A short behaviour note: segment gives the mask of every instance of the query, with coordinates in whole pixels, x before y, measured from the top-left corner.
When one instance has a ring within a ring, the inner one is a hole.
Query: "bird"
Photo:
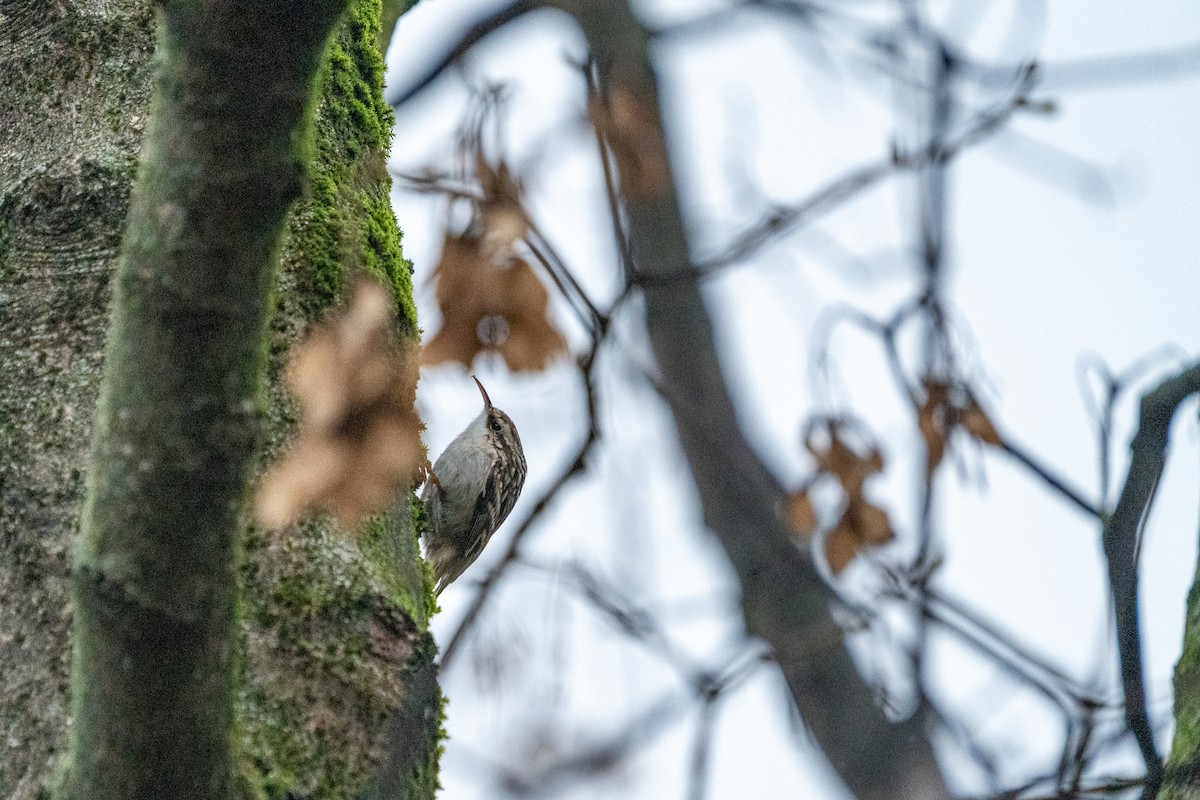
[[[507,414],[494,406],[482,383],[472,375],[483,399],[484,409],[446,448],[433,464],[432,473],[422,492],[427,521],[423,536],[427,556],[433,567],[437,596],[476,560],[491,537],[513,509],[523,487],[527,471],[527,464],[516,426]]]

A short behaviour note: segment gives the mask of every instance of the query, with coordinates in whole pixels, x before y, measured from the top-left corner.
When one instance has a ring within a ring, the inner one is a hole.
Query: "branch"
[[[1104,515],[1101,509],[1084,498],[1081,492],[1071,487],[1063,480],[1037,461],[1034,456],[1005,437],[1000,446],[1003,451],[1031,471],[1048,486],[1085,513],[1096,519],[1103,519]]]
[[[1163,779],[1163,764],[1155,745],[1147,713],[1139,630],[1137,594],[1137,554],[1141,532],[1150,511],[1158,484],[1165,466],[1170,421],[1183,401],[1200,390],[1200,364],[1196,364],[1162,383],[1142,399],[1139,428],[1131,444],[1132,455],[1127,477],[1116,508],[1103,529],[1103,547],[1107,563],[1117,630],[1117,639],[1127,723],[1136,740],[1146,765],[1147,773],[1142,798],[1154,798]]]
[[[965,130],[953,137],[932,141],[914,152],[892,154],[889,158],[859,167],[832,181],[803,200],[778,210],[740,234],[719,253],[699,261],[694,267],[701,272],[708,272],[745,259],[773,237],[794,230],[820,214],[825,213],[880,181],[900,172],[919,170],[948,161],[969,147],[987,138],[1003,128],[1018,111],[1030,108],[1028,93],[1036,82],[1037,71],[1029,69],[1012,97],[1008,101],[979,113]],[[659,281],[673,276],[658,276]]]
[[[531,11],[542,8],[545,4],[532,0],[516,0],[472,24],[455,42],[444,47],[441,56],[431,60],[423,73],[400,92],[391,95],[387,102],[394,108],[398,108],[406,103],[426,88],[450,66],[459,60],[473,47],[493,32]]]
[[[650,60],[648,35],[622,0],[601,0],[583,6],[576,13],[599,63],[606,66],[613,93],[620,92],[631,124],[618,132],[627,161],[617,158],[629,224],[629,240],[638,282],[644,287],[648,330],[661,374],[661,382],[700,496],[706,524],[718,538],[742,587],[744,616],[748,632],[771,643],[800,713],[837,772],[857,796],[864,798],[948,798],[948,793],[917,719],[892,726],[873,702],[873,690],[862,681],[843,643],[843,633],[830,615],[828,590],[812,562],[792,544],[777,511],[784,492],[752,450],[740,430],[717,357],[712,326],[696,281],[671,279],[694,273],[663,133],[657,83]],[[624,172],[626,163],[636,170],[632,177]]]

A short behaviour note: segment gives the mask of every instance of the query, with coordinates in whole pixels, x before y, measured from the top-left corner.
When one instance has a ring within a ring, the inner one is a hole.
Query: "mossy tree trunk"
[[[81,2],[8,4],[0,36],[0,258],[0,694],[0,796],[22,799],[48,793],[67,738],[70,568],[100,374],[106,372],[93,482],[79,558],[74,739],[80,762],[67,774],[82,797],[125,787],[122,796],[231,796],[343,797],[431,797],[436,780],[438,701],[426,624],[432,603],[416,549],[407,499],[393,516],[373,521],[361,542],[339,537],[320,521],[272,538],[247,529],[239,516],[256,439],[278,449],[293,420],[278,380],[288,344],[340,294],[347,272],[365,268],[395,287],[404,331],[415,334],[409,273],[390,208],[385,160],[392,120],[382,101],[378,0],[354,1],[325,48],[340,2],[164,4],[160,18],[159,92],[124,251],[107,357],[101,357],[108,299],[148,106],[156,11],[147,2]],[[265,327],[280,228],[284,228],[282,266],[269,338]],[[260,424],[263,366],[268,370],[265,428]],[[241,603],[233,591],[244,534]],[[304,125],[316,76],[316,124]]]
[[[263,386],[269,287],[285,214],[300,193],[304,157],[298,148],[326,38],[343,8],[342,1],[193,3],[166,1],[160,13],[157,80],[138,179],[118,262],[84,511],[72,583],[75,606],[72,676],[71,796],[93,800],[151,797],[225,800],[233,786],[233,679],[236,546],[257,437],[259,397]]]
[[[1138,430],[1131,443],[1130,465],[1118,504],[1105,530],[1107,538],[1118,525],[1123,525],[1126,537],[1135,541],[1145,517],[1150,512],[1156,489],[1166,466],[1172,421],[1184,402],[1200,394],[1200,362],[1161,382],[1142,398]],[[1199,565],[1187,598],[1182,650],[1174,671],[1174,700],[1175,732],[1158,796],[1167,800],[1200,800],[1200,567]],[[1137,604],[1130,603],[1121,611],[1134,618],[1133,629],[1136,633]],[[1153,785],[1148,785],[1145,796],[1153,795]],[[1133,558],[1133,570],[1138,566]]]
[[[1200,568],[1198,568],[1193,586],[1188,596],[1182,655],[1176,665],[1174,678],[1176,727],[1160,798],[1167,800],[1200,800]]]

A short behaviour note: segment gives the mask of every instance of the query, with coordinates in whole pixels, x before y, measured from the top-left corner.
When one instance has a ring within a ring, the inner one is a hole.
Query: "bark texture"
[[[0,238],[0,740],[0,796],[21,800],[36,796],[49,781],[64,744],[69,702],[69,578],[74,535],[82,501],[92,417],[99,384],[109,291],[149,102],[151,56],[154,45],[154,13],[148,2],[7,2],[0,11]]]
[[[151,662],[155,648],[168,647],[173,659],[192,647],[199,671],[154,677],[135,668],[117,734],[153,748],[174,737],[170,723],[210,732],[209,743],[180,758],[164,757],[157,777],[195,781],[183,797],[225,785],[248,797],[433,797],[440,713],[427,621],[433,602],[417,551],[408,499],[353,541],[315,521],[275,538],[247,529],[238,514],[255,441],[278,448],[292,423],[292,410],[277,382],[289,343],[337,297],[351,270],[368,270],[395,288],[404,331],[415,333],[410,274],[388,200],[389,109],[383,104],[378,1],[354,2],[328,48],[312,13],[335,15],[332,4],[250,4],[257,21],[210,40],[198,20],[233,13],[234,3],[167,6],[162,33],[162,93],[155,107],[178,106],[163,137],[147,139],[146,161],[119,291],[127,295],[105,366],[112,382],[103,411],[89,537],[79,552],[80,644],[90,662],[128,663],[109,637],[117,635]],[[148,107],[155,15],[148,2],[5,3],[0,33],[0,303],[0,693],[0,796],[25,799],[75,787],[82,793],[97,762],[72,773],[61,758],[68,719],[68,581],[100,374],[108,296]],[[121,694],[80,661],[75,736],[110,735],[88,716]],[[237,720],[224,768],[189,773],[188,758],[229,747],[214,734],[234,714]],[[182,720],[147,702],[156,688],[172,698],[188,683],[192,700]],[[284,223],[283,265],[273,294],[270,267]],[[155,533],[147,554],[125,535],[138,525]],[[303,129],[295,124],[315,107],[306,96],[316,74],[316,122]],[[291,127],[268,120],[276,102],[290,107]],[[269,339],[263,339],[269,295],[276,301]],[[188,126],[205,113],[220,119],[202,131]],[[205,159],[225,166],[207,177],[195,164]],[[269,365],[264,427],[260,370]],[[215,81],[193,96],[183,88],[195,80]],[[292,35],[301,46],[267,52]],[[239,575],[245,589],[239,599],[229,590]],[[172,796],[156,782],[145,796]],[[302,200],[283,221],[287,205],[302,191]],[[206,58],[218,72],[201,79]],[[169,397],[188,401],[171,414]]]
[[[303,157],[298,147],[327,36],[344,7],[336,0],[277,4],[165,2],[161,8],[155,94],[134,197],[118,264],[74,579],[70,796],[94,800],[152,797],[224,800],[231,795],[233,773],[233,678],[236,545],[258,431],[259,398],[263,385],[268,294],[284,216],[301,191]]]

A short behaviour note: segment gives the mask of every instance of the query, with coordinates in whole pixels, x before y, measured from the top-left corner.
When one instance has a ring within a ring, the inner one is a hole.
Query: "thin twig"
[[[1064,480],[1055,475],[1046,467],[1037,462],[1033,456],[1022,448],[1012,443],[1006,435],[1000,446],[1003,451],[1035,474],[1048,486],[1056,491],[1062,497],[1093,518],[1102,520],[1104,516],[1102,509],[1085,499],[1079,491],[1068,486]]]
[[[889,158],[857,168],[832,181],[805,199],[777,211],[739,235],[718,254],[697,261],[695,269],[701,273],[710,272],[746,259],[765,243],[774,237],[791,231],[880,181],[897,173],[922,169],[936,162],[945,162],[1003,128],[1015,114],[1027,107],[1027,94],[1035,83],[1035,74],[1031,71],[1009,100],[977,115],[964,132],[939,143],[933,142],[912,153],[895,153]]]
[[[394,108],[398,108],[406,103],[430,85],[452,65],[460,59],[472,48],[493,32],[500,29],[529,12],[544,7],[544,3],[531,0],[516,0],[472,24],[453,44],[445,48],[445,52],[439,57],[430,61],[423,73],[400,92],[392,94],[386,100]]]
[[[594,124],[593,129],[599,157],[605,181],[606,196],[614,238],[621,261],[624,275],[628,281],[636,272],[628,237],[622,223],[621,205],[611,150],[603,126]],[[599,68],[594,59],[589,59],[583,68],[588,94],[589,108],[592,103],[607,103],[600,81]]]
[[[720,694],[716,693],[705,698],[701,705],[701,709],[694,740],[688,778],[688,788],[687,797],[691,800],[704,800],[708,783],[709,763],[715,723],[717,706]]]

